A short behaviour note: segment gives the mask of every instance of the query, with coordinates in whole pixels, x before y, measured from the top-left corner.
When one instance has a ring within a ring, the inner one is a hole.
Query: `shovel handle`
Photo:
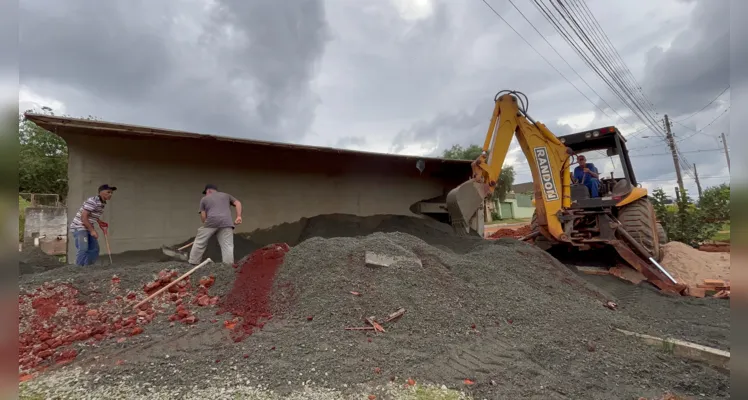
[[[111,250],[108,238],[108,233],[105,231],[104,230],[105,241],[109,258],[110,260],[110,265],[113,264],[111,252]]]
[[[193,245],[194,244],[194,240],[193,242],[191,242],[177,249],[177,251],[181,251]]]

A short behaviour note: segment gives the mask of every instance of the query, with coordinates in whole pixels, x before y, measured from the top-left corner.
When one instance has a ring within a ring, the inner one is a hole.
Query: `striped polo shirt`
[[[89,214],[89,221],[92,225],[100,219],[104,211],[106,203],[97,195],[87,199],[77,213],[69,227],[74,230],[81,229],[86,229],[82,221],[82,214],[83,210],[87,210]]]

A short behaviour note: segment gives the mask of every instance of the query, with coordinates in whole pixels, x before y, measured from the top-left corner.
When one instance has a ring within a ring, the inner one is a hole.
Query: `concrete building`
[[[318,215],[339,213],[366,216],[381,214],[414,215],[410,207],[422,200],[437,198],[471,176],[469,161],[403,156],[256,141],[105,122],[27,113],[27,118],[43,128],[60,136],[67,142],[69,154],[69,190],[67,200],[67,220],[72,219],[85,198],[94,195],[99,184],[106,183],[119,187],[107,208],[103,219],[110,223],[110,242],[113,253],[157,248],[164,244],[174,244],[193,236],[200,224],[198,206],[204,185],[210,182],[241,200],[244,206],[244,222],[236,232],[247,232]],[[415,165],[421,158],[426,162],[422,173]],[[74,251],[74,240],[67,247],[71,255]],[[445,212],[437,207],[429,207],[434,213]]]

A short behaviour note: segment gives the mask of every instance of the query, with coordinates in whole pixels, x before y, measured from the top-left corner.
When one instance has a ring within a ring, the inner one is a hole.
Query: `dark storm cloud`
[[[474,144],[483,145],[490,116],[491,116],[492,104],[478,106],[472,111],[460,111],[452,113],[439,113],[431,120],[418,123],[413,126],[398,133],[392,143],[391,151],[397,153],[406,148],[410,143],[419,142],[426,142],[433,146],[438,146],[433,155],[441,154],[443,150],[457,144],[465,147]]]
[[[647,56],[643,85],[650,99],[662,113],[669,113],[674,116],[696,111],[730,84],[729,47],[730,30],[729,17],[730,13],[729,2],[724,0],[698,0],[692,13],[690,22],[676,38],[667,50],[657,47],[650,50]]]
[[[297,139],[309,129],[317,101],[310,89],[310,82],[328,39],[323,0],[287,2],[218,0],[211,9],[207,2],[187,1],[177,4],[166,2],[70,0],[63,3],[38,0],[22,0],[21,5],[21,39],[22,83],[34,88],[56,91],[55,96],[66,103],[73,114],[95,114],[103,119],[226,135],[279,140]],[[74,99],[84,102],[72,104]]]
[[[466,147],[472,145],[483,145],[486,137],[494,105],[493,101],[487,101],[479,105],[471,111],[462,111],[451,113],[439,113],[433,119],[419,123],[398,133],[394,140],[390,152],[401,152],[409,143],[420,142],[432,143],[437,148],[429,155],[438,156],[446,149],[456,145]],[[558,135],[564,135],[574,132],[570,126],[551,121],[545,124],[553,132]]]
[[[131,101],[148,96],[150,91],[156,89],[174,67],[169,54],[169,47],[164,36],[168,34],[169,18],[155,16],[142,0],[128,2],[73,0],[63,2],[31,1],[24,0],[20,7],[21,82],[52,79],[84,90],[103,99],[114,98],[125,101]]]
[[[311,0],[288,2],[269,0],[250,1],[242,0],[218,0],[218,7],[213,15],[211,29],[206,32],[206,41],[210,46],[217,45],[221,48],[219,59],[228,72],[228,79],[244,81],[251,84],[253,91],[243,95],[257,97],[262,100],[256,104],[255,109],[262,126],[272,128],[283,126],[285,117],[303,121],[307,126],[313,118],[315,100],[306,87],[316,72],[314,68],[324,50],[325,44],[329,37],[325,17],[324,5],[322,1]],[[237,30],[240,38],[225,33],[227,25]],[[293,116],[286,115],[288,111],[295,111]]]

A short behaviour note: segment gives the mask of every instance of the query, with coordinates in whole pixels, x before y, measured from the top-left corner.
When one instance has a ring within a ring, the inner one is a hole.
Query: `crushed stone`
[[[30,245],[23,247],[19,255],[19,274],[30,274],[42,272],[60,267],[64,265],[58,257],[46,254],[38,247]]]
[[[607,309],[601,304],[611,296],[534,246],[505,238],[491,241],[453,236],[448,226],[415,218],[382,216],[355,219],[347,216],[317,217],[249,235],[255,250],[269,243],[286,243],[292,247],[274,276],[271,304],[274,318],[241,342],[232,341],[231,314],[217,315],[219,306],[191,307],[198,322],[189,325],[168,320],[176,305],[167,302],[140,334],[119,342],[113,339],[74,344],[78,355],[73,363],[52,368],[22,384],[32,387],[84,365],[74,387],[129,388],[123,399],[162,393],[185,398],[210,387],[210,397],[223,398],[223,382],[256,387],[284,398],[308,387],[329,390],[340,398],[360,398],[367,392],[382,398],[398,398],[384,391],[370,391],[390,384],[405,385],[408,379],[466,393],[477,398],[656,398],[668,391],[690,396],[729,397],[729,374],[664,353],[615,332],[613,328],[651,334],[662,333],[642,306],[639,314]],[[116,271],[123,290],[137,290],[144,298],[143,287],[163,270],[187,271],[187,264],[174,261],[117,265],[103,268],[64,267],[20,277],[21,288],[30,289],[51,281],[71,283],[95,306],[101,299],[87,287],[107,287]],[[215,277],[209,293],[224,298],[233,289],[237,269],[213,263],[197,273]],[[423,264],[404,262],[377,269],[364,267],[365,251],[416,255]],[[343,328],[366,326],[365,317],[374,316],[380,321],[401,307],[407,311],[398,320],[382,324],[386,332],[347,331]]]

